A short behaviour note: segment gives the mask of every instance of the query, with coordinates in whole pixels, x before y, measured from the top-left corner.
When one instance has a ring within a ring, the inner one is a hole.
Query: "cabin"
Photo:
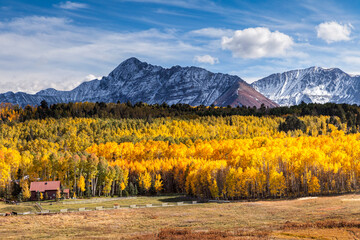
[[[41,181],[39,182],[31,182],[30,187],[31,195],[30,200],[36,201],[37,200],[37,192],[42,193],[45,201],[45,197],[47,194],[48,198],[47,200],[52,200],[56,199],[56,194],[58,189],[61,189],[61,182],[59,181]],[[63,193],[63,197],[67,199],[69,198],[69,189],[64,189]]]

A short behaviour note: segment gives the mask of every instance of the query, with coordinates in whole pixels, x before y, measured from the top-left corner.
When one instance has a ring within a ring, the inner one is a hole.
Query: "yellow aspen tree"
[[[195,175],[196,173],[194,169],[193,171],[191,171],[188,175],[186,179],[185,185],[185,189],[187,193],[187,194],[191,195],[195,195],[196,193],[195,179]]]
[[[0,187],[4,188],[8,181],[10,177],[10,165],[7,165],[9,164],[5,162],[5,159],[2,159],[1,156],[2,153],[0,149]]]
[[[108,176],[106,176],[105,179],[105,185],[103,189],[103,194],[104,192],[105,196],[108,196],[111,190],[111,188],[113,180]]]
[[[56,197],[56,201],[59,201],[61,198],[61,192],[59,188],[57,188]]]
[[[125,182],[121,182],[120,187],[121,191],[123,191],[126,187],[124,183]]]
[[[156,174],[156,179],[154,183],[154,187],[156,191],[156,192],[160,192],[163,188],[163,183],[161,177],[161,175],[160,174]]]
[[[308,186],[309,190],[310,195],[311,194],[314,194],[319,193],[320,189],[320,186],[318,178],[315,176],[313,176],[309,182]]]
[[[81,175],[78,182],[78,186],[82,194],[85,190],[85,180],[84,176]]]
[[[125,186],[126,187],[128,185],[129,173],[128,169],[125,169],[123,172],[123,183]],[[123,190],[126,188],[122,189]]]
[[[235,180],[236,175],[236,171],[235,169],[231,167],[228,172],[226,176],[225,185],[225,187],[223,191],[223,194],[230,198],[234,198],[236,194],[236,178]]]
[[[139,183],[140,189],[141,187],[144,191],[148,191],[150,189],[151,185],[151,176],[146,170],[145,172],[140,174],[139,179]]]
[[[211,184],[210,183],[209,189],[211,193],[211,196],[214,198],[219,198],[219,191],[217,183],[218,182],[214,179]]]
[[[276,170],[272,170],[270,174],[270,191],[271,195],[276,196],[280,196],[283,194],[286,187],[285,183],[285,179],[282,172],[280,173],[279,174]]]
[[[236,171],[235,175],[236,183],[236,196],[239,197],[248,197],[248,194],[246,180],[247,182],[247,177],[242,168],[238,168]]]
[[[31,193],[29,189],[29,187],[27,181],[25,181],[22,186],[22,192],[23,200],[25,200],[25,201],[29,199],[31,197]]]

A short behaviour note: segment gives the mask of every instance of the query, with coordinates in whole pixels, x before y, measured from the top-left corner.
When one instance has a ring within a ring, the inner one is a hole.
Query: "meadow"
[[[64,239],[78,238],[83,239],[167,239],[258,239],[356,239],[360,237],[360,196],[353,193],[340,196],[300,198],[291,200],[271,200],[251,202],[246,201],[227,203],[206,203],[194,205],[159,208],[151,208],[125,209],[56,214],[55,215],[19,216],[4,217],[0,218],[0,235],[12,239],[37,239],[41,238]]]

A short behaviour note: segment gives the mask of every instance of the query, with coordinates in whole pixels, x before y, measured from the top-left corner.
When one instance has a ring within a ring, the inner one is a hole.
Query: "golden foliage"
[[[28,200],[31,196],[31,191],[30,193],[29,187],[27,181],[25,181],[22,185],[22,196],[24,200]]]
[[[151,124],[141,120],[106,120],[81,118],[34,120],[9,125],[3,124],[0,130],[0,190],[13,179],[27,175],[32,180],[39,178],[46,180],[61,180],[64,185],[75,191],[86,192],[90,195],[112,195],[129,188],[129,183],[139,187],[144,192],[148,192],[152,186],[155,191],[180,192],[201,197],[224,198],[255,198],[337,193],[357,190],[360,179],[360,134],[347,134],[339,128],[346,129],[346,123],[338,127],[329,124],[328,117],[302,117],[307,127],[306,134],[300,131],[280,132],[276,129],[283,118],[277,117],[253,117],[233,116],[231,117],[206,117],[189,120],[179,120],[166,118],[154,119]],[[22,176],[16,176],[20,168]]]

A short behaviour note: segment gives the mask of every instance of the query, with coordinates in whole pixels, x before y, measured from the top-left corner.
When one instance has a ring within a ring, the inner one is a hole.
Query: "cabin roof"
[[[40,182],[31,182],[30,187],[30,191],[36,191],[34,192],[40,191],[38,192],[43,192],[51,190],[55,190],[60,189],[60,181],[42,181]]]

